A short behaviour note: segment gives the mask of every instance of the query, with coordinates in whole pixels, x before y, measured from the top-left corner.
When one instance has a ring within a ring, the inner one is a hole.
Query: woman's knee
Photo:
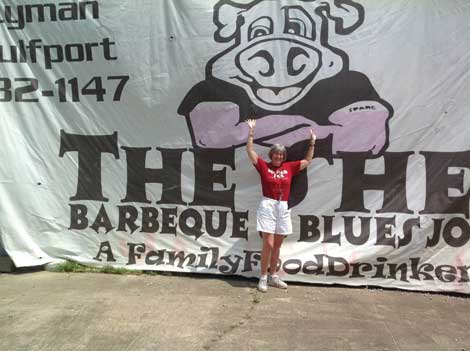
[[[274,235],[269,233],[262,233],[263,239],[263,246],[270,250],[271,250],[274,248],[275,242]]]
[[[275,236],[274,234],[273,246],[275,249],[279,249],[281,246],[285,237],[282,235],[276,234]]]

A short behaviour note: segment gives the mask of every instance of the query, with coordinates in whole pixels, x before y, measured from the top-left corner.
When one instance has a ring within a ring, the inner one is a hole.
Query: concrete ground
[[[287,292],[272,288],[265,294],[256,293],[255,281],[241,278],[210,276],[117,275],[92,273],[57,273],[42,271],[22,274],[0,274],[0,351],[25,350],[98,350],[102,351],[137,350],[344,350],[372,351],[399,350],[441,350],[470,351],[470,298],[399,291],[304,285],[291,285]]]

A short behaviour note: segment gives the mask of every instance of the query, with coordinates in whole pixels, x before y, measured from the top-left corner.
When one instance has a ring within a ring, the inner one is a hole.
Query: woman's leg
[[[273,242],[273,246],[270,259],[270,273],[271,275],[275,275],[277,273],[278,269],[278,262],[280,253],[280,249],[283,241],[285,237],[284,235],[275,234],[274,237]]]
[[[266,233],[262,232],[263,242],[261,257],[261,275],[263,276],[267,275],[268,271],[268,265],[272,256],[272,254],[275,238],[274,240],[275,235],[274,234]]]
[[[280,251],[280,248],[285,237],[284,235],[275,234],[274,237],[273,249],[271,254],[270,265],[270,270],[271,276],[268,280],[268,285],[270,285],[282,289],[287,289],[287,284],[281,280],[277,274],[278,268],[278,263]]]
[[[266,233],[262,233],[263,240],[263,244],[261,258],[261,276],[258,283],[258,290],[262,292],[267,292],[268,286],[268,279],[267,274],[268,270],[268,266],[272,252],[273,247],[274,243],[274,234]]]

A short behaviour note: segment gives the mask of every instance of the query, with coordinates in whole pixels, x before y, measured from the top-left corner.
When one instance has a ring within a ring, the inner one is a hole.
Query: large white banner
[[[318,136],[313,164],[293,181],[290,200],[294,231],[284,242],[279,263],[284,280],[329,284],[370,285],[408,289],[470,293],[469,217],[470,119],[470,2],[462,0],[437,1],[335,0],[231,0],[45,1],[24,0],[0,4],[0,234],[4,247],[17,266],[41,265],[59,258],[95,265],[111,265],[133,269],[180,271],[251,276],[259,275],[261,240],[256,230],[256,209],[261,198],[260,178],[246,155],[247,118],[256,118],[255,149],[267,161],[267,149],[274,143],[286,144],[289,160],[302,159],[306,153],[310,127]]]

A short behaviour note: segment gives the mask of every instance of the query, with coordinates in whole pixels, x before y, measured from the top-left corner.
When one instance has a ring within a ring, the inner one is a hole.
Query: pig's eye
[[[303,9],[299,8],[285,8],[285,22],[284,33],[314,39],[315,34],[313,26],[313,20]]]
[[[272,20],[268,17],[262,17],[251,23],[251,24],[248,30],[248,39],[249,41],[255,38],[272,34],[273,32],[273,27]]]
[[[263,36],[271,34],[269,30],[269,28],[261,26],[256,26],[254,27],[253,27],[250,33],[249,38],[250,40],[260,36]]]
[[[286,27],[285,31],[289,34],[291,34],[305,37],[306,35],[306,28],[305,23],[299,20],[295,19],[291,19],[290,21],[286,23]]]

